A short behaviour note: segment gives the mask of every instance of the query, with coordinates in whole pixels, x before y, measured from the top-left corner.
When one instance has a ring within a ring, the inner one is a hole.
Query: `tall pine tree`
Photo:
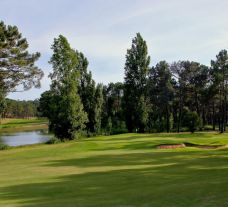
[[[78,93],[79,79],[80,75],[77,69],[78,63],[77,53],[71,48],[67,40],[64,36],[60,35],[57,39],[54,39],[54,44],[52,45],[53,53],[50,62],[53,67],[53,71],[50,75],[52,81],[51,88],[52,95],[53,93],[51,107],[53,111],[52,115],[49,118],[51,128],[57,137],[61,139],[73,139],[79,136],[81,131],[85,128],[85,124],[87,120],[87,116],[83,109],[80,97]]]
[[[149,67],[150,62],[150,58],[148,55],[147,46],[146,42],[138,32],[136,36],[132,41],[131,49],[127,50],[125,67],[124,90],[124,100],[125,108],[126,124],[129,131],[131,132],[135,131],[144,132],[146,127],[148,116],[148,112],[146,92],[146,86]]]
[[[217,89],[217,93],[219,98],[219,113],[218,117],[219,121],[219,128],[221,133],[222,133],[226,130],[227,120],[227,106],[228,82],[228,54],[226,50],[221,50],[217,56],[215,61],[211,61],[211,67],[212,79],[214,87],[215,88]]]
[[[171,106],[174,94],[174,90],[172,82],[172,78],[171,71],[170,71],[168,63],[165,61],[161,61],[155,66],[157,67],[152,67],[149,72],[148,85],[148,89],[150,100],[152,104],[152,108],[151,115],[153,118],[154,125],[158,125],[155,130],[158,131],[164,131],[165,128],[168,133],[170,130],[170,126]],[[150,127],[154,128],[153,123]]]
[[[0,21],[0,115],[4,110],[5,100],[5,96],[10,92],[15,92],[15,88],[20,85],[22,85],[24,90],[27,90],[34,86],[36,87],[40,87],[40,81],[43,76],[42,70],[35,66],[35,62],[39,59],[40,53],[36,53],[30,54],[28,51],[28,43],[25,37],[24,39],[16,26],[6,26],[3,21]]]

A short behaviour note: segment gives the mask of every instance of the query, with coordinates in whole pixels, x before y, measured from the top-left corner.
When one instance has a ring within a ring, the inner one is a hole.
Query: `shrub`
[[[188,111],[184,114],[183,120],[184,126],[188,127],[189,131],[193,133],[197,130],[200,126],[201,121],[200,118],[196,112]]]
[[[52,137],[51,139],[46,142],[46,144],[56,144],[61,142],[61,140],[55,137]]]
[[[8,145],[6,145],[2,143],[0,143],[0,150],[4,150],[8,148]]]

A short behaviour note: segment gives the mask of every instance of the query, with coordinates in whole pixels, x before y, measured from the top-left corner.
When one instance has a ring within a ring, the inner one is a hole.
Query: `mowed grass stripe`
[[[111,136],[103,136],[53,145],[42,144],[38,145],[14,148],[0,152],[0,206],[30,206],[34,207],[59,206],[75,206],[80,207],[101,206],[123,206],[148,207],[153,206],[160,207],[199,206],[204,207],[227,206],[228,181],[227,177],[228,171],[228,149],[202,149],[191,147],[176,149],[156,149],[155,146],[159,144],[172,144],[185,142],[209,145],[228,144],[228,134],[205,133],[189,134],[167,134],[127,134]]]

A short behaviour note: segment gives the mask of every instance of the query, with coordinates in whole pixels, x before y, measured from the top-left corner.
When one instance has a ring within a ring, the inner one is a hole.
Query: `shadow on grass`
[[[59,160],[53,163],[47,163],[46,167],[55,168],[55,170],[69,166],[87,168],[95,166],[99,169],[103,167],[115,166],[115,168],[107,168],[100,172],[87,172],[85,168],[81,173],[58,177],[54,177],[48,182],[23,184],[0,188],[0,197],[1,201],[18,202],[20,206],[41,207],[59,206],[82,207],[90,207],[94,206],[105,207],[109,206],[122,207],[148,207],[152,206],[161,207],[178,207],[189,206],[212,207],[216,206],[223,207],[227,206],[228,199],[227,195],[228,189],[228,181],[227,177],[228,171],[228,163],[227,150],[220,150],[218,151],[210,151],[209,153],[197,152],[173,152],[151,153],[135,153],[120,155],[100,155],[92,157],[63,160]],[[139,169],[130,169],[130,165],[137,165]],[[129,169],[120,169],[121,165]]]
[[[113,135],[102,137],[93,137],[86,139],[90,142],[93,138],[94,139],[97,141],[119,141],[127,141],[136,139],[151,138],[151,139],[156,138],[177,138],[209,138],[213,135],[219,136],[220,134],[215,132],[211,133],[200,132],[196,133],[191,133],[188,132],[184,133],[159,133],[143,134],[129,133],[118,135]]]
[[[118,154],[109,155],[111,154],[105,155],[100,155],[88,157],[71,159],[63,160],[56,160],[45,164],[45,166],[50,166],[54,167],[67,166],[89,167],[115,166],[143,165],[147,164],[154,165],[159,165],[172,163],[176,161],[180,164],[184,162],[185,160],[194,159],[194,154],[196,154],[198,159],[200,155],[200,152],[182,152],[181,155],[181,160],[180,157],[180,152],[164,152],[160,151],[162,152],[146,152],[138,153],[134,152],[122,154],[118,155]]]
[[[161,134],[128,134],[120,135],[122,136],[116,135],[112,136],[91,138],[83,140],[85,142],[97,143],[98,141],[103,144],[99,146],[95,146],[97,147],[92,150],[97,151],[103,151],[121,149],[132,150],[151,149],[155,149],[157,145],[168,144],[179,144],[188,143],[194,145],[222,145],[225,143],[221,143],[220,144],[221,140],[220,138],[224,138],[223,135],[219,135],[215,133],[197,133],[193,134],[187,133],[180,134],[174,133],[168,134],[165,133]]]

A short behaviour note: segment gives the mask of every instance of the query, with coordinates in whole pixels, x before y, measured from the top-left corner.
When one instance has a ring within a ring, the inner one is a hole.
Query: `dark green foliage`
[[[22,37],[22,34],[18,30],[17,26],[5,26],[4,22],[0,22],[0,87],[1,91],[7,92],[14,91],[15,87],[21,84],[23,85],[24,89],[28,89],[33,86],[40,87],[40,81],[43,75],[43,71],[34,65],[34,64],[38,59],[40,57],[40,53],[29,54],[28,50],[28,44],[26,39]]]
[[[61,36],[55,41],[54,54],[51,61],[53,65],[54,71],[51,76],[52,80],[52,85],[51,90],[44,93],[41,97],[39,107],[40,115],[49,117],[51,129],[55,129],[62,139],[68,137],[72,138],[75,131],[85,129],[83,133],[92,136],[103,133],[106,134],[112,134],[128,132],[173,132],[202,130],[206,128],[210,128],[214,130],[218,127],[221,132],[225,131],[228,120],[228,102],[227,98],[228,90],[228,58],[227,51],[223,50],[217,55],[217,59],[211,62],[211,67],[206,66],[194,61],[180,61],[170,64],[165,61],[160,61],[153,67],[149,68],[150,58],[148,55],[146,42],[143,39],[139,32],[132,41],[132,46],[126,53],[125,74],[124,83],[110,83],[106,85],[96,84],[92,77],[91,71],[88,71],[88,60],[82,53],[71,49],[66,40]],[[82,118],[77,122],[72,122],[76,114]],[[89,118],[85,123],[84,110]],[[59,107],[63,105],[68,107]]]
[[[52,100],[53,96],[52,98],[52,91],[48,90],[50,91],[45,91],[45,92],[41,94],[41,96],[39,100],[39,104],[38,108],[39,114],[41,117],[51,117],[52,112],[52,108],[54,108],[50,105],[53,103]]]
[[[0,92],[0,119],[4,117],[4,113],[6,109],[6,105],[5,94],[6,93]]]
[[[95,131],[94,122],[94,101],[96,86],[95,82],[92,78],[92,74],[91,72],[87,70],[88,65],[88,61],[87,60],[82,53],[77,52],[78,56],[78,60],[79,62],[78,66],[78,70],[80,74],[79,95],[80,93],[81,100],[83,104],[85,112],[86,112],[88,117],[88,121],[86,124],[86,129],[87,133],[93,132],[92,133],[96,132]]]
[[[34,64],[40,57],[39,53],[29,54],[28,49],[28,43],[16,26],[7,26],[1,20],[0,25],[0,118],[27,118],[35,116],[41,116],[48,117],[51,129],[59,139],[75,139],[82,131],[89,136],[103,133],[110,134],[128,132],[158,132],[183,131],[187,127],[192,132],[198,129],[210,128],[214,130],[218,127],[221,133],[225,131],[228,121],[228,55],[226,50],[221,50],[215,60],[211,61],[211,68],[194,61],[180,61],[169,64],[165,61],[160,61],[153,67],[149,67],[150,59],[146,42],[139,33],[133,38],[131,48],[127,50],[126,58],[124,83],[111,83],[107,85],[96,84],[92,77],[92,73],[88,69],[88,61],[84,54],[71,48],[66,38],[61,35],[53,41],[53,55],[50,61],[53,67],[53,73],[49,74],[52,81],[50,90],[43,93],[39,101],[17,101],[4,98],[8,93],[16,90],[17,86],[22,85],[25,91],[33,86],[40,87],[40,81],[44,73]]]
[[[88,65],[88,61],[87,60],[82,53],[78,52],[77,51],[78,62],[79,60],[78,69],[80,76],[79,92],[84,108],[84,109],[88,116],[88,121],[86,124],[86,130],[88,135],[91,136],[91,134],[98,134],[100,133],[101,123],[101,117],[103,101],[102,86],[101,84],[96,85],[95,81],[92,78],[92,72],[87,70]]]
[[[183,126],[188,128],[190,132],[194,133],[200,126],[200,118],[198,114],[196,114],[198,113],[194,111],[194,112],[187,110],[183,113]]]
[[[102,114],[103,98],[103,86],[100,84],[98,84],[96,88],[94,100],[94,132],[98,133],[96,134],[100,133],[101,129],[101,122]]]
[[[110,134],[123,133],[127,132],[125,121],[123,105],[123,93],[124,87],[123,83],[118,82],[116,83],[110,83],[106,86],[103,87],[103,95],[104,99],[102,113],[102,128],[105,133],[106,134]]]
[[[14,100],[6,98],[4,101],[4,109],[2,112],[2,118],[27,118],[39,116],[39,114],[37,110],[38,108],[38,104],[39,104],[38,100],[30,101],[26,101]]]
[[[53,51],[53,55],[50,61],[53,67],[53,72],[50,76],[52,81],[51,90],[51,94],[48,95],[50,100],[50,105],[51,113],[49,117],[50,124],[50,128],[58,138],[63,139],[73,139],[79,136],[81,131],[85,128],[85,124],[87,120],[87,116],[83,109],[80,97],[78,93],[78,88],[80,75],[77,69],[78,63],[77,54],[70,46],[66,38],[61,35],[56,39],[54,39],[54,43],[52,47]]]
[[[69,45],[61,35],[58,40],[55,40],[56,45],[55,46],[54,54],[50,62],[56,67],[58,71],[54,70],[54,73],[49,76],[52,78],[52,89],[42,94],[40,100],[39,108],[41,115],[49,118],[50,122],[50,129],[57,132],[57,134],[61,134],[65,131],[61,129],[64,125],[65,129],[70,123],[62,121],[70,119],[64,116],[68,113],[68,116],[75,115],[81,116],[82,120],[76,118],[79,123],[84,123],[83,125],[78,125],[74,122],[77,131],[86,130],[88,136],[99,134],[101,130],[101,120],[103,101],[103,87],[100,83],[96,86],[95,82],[92,78],[92,73],[87,70],[88,62],[82,53],[71,49]],[[58,135],[63,139],[69,137],[68,130],[62,135]],[[65,58],[71,60],[71,65],[68,64]],[[68,112],[65,107],[59,107],[60,104],[64,106],[68,106]],[[87,114],[87,118],[85,123],[85,117],[83,114]],[[62,47],[59,46],[60,44],[65,45]],[[58,121],[59,124],[53,124]],[[55,115],[59,113],[59,117]],[[61,51],[58,51],[58,46]],[[62,41],[62,43],[58,42],[56,41]],[[58,54],[62,52],[62,55]]]
[[[173,115],[175,118],[175,123],[177,123],[175,127],[179,133],[180,129],[181,130],[183,118],[183,111],[184,107],[188,107],[192,111],[196,111],[203,121],[203,125],[207,124],[205,120],[207,110],[206,109],[208,102],[207,92],[209,83],[209,68],[196,62],[184,61],[180,61],[178,62],[174,62],[171,66],[171,70],[173,74],[174,78],[176,78],[177,82],[174,86],[176,94],[174,101],[174,111]]]
[[[47,144],[56,144],[61,143],[61,140],[57,138],[54,137],[52,138],[45,143]]]
[[[213,89],[214,89],[216,93],[214,98],[217,99],[218,107],[218,114],[219,129],[222,134],[226,129],[226,127],[228,120],[228,113],[227,115],[228,103],[227,95],[228,93],[228,55],[226,50],[221,50],[217,56],[215,61],[211,61],[211,72],[213,84]]]
[[[43,76],[42,70],[35,66],[35,62],[39,59],[40,53],[29,54],[28,49],[28,43],[26,39],[22,37],[22,35],[16,26],[6,26],[3,21],[0,21],[0,117],[3,116],[4,111],[6,107],[6,103],[4,99],[9,92],[13,92],[18,85],[22,85],[24,90],[27,90],[34,86],[36,87],[40,87],[40,81]]]
[[[145,97],[147,79],[149,68],[150,58],[148,55],[146,42],[143,39],[139,33],[137,33],[136,37],[132,40],[132,44],[131,49],[127,50],[125,67],[124,90],[124,108],[126,119],[126,123],[127,127],[130,132],[137,131],[144,132],[145,130],[148,117],[148,109],[146,95]]]
[[[157,67],[152,67],[149,72],[148,85],[148,95],[150,100],[151,106],[150,115],[150,119],[149,130],[162,131],[167,130],[165,131],[169,132],[171,127],[170,124],[171,113],[172,107],[172,103],[174,95],[174,88],[173,84],[171,70],[170,72],[169,65],[165,61],[161,61],[155,66]]]
[[[2,143],[0,143],[0,150],[5,150],[9,147],[8,146]]]

